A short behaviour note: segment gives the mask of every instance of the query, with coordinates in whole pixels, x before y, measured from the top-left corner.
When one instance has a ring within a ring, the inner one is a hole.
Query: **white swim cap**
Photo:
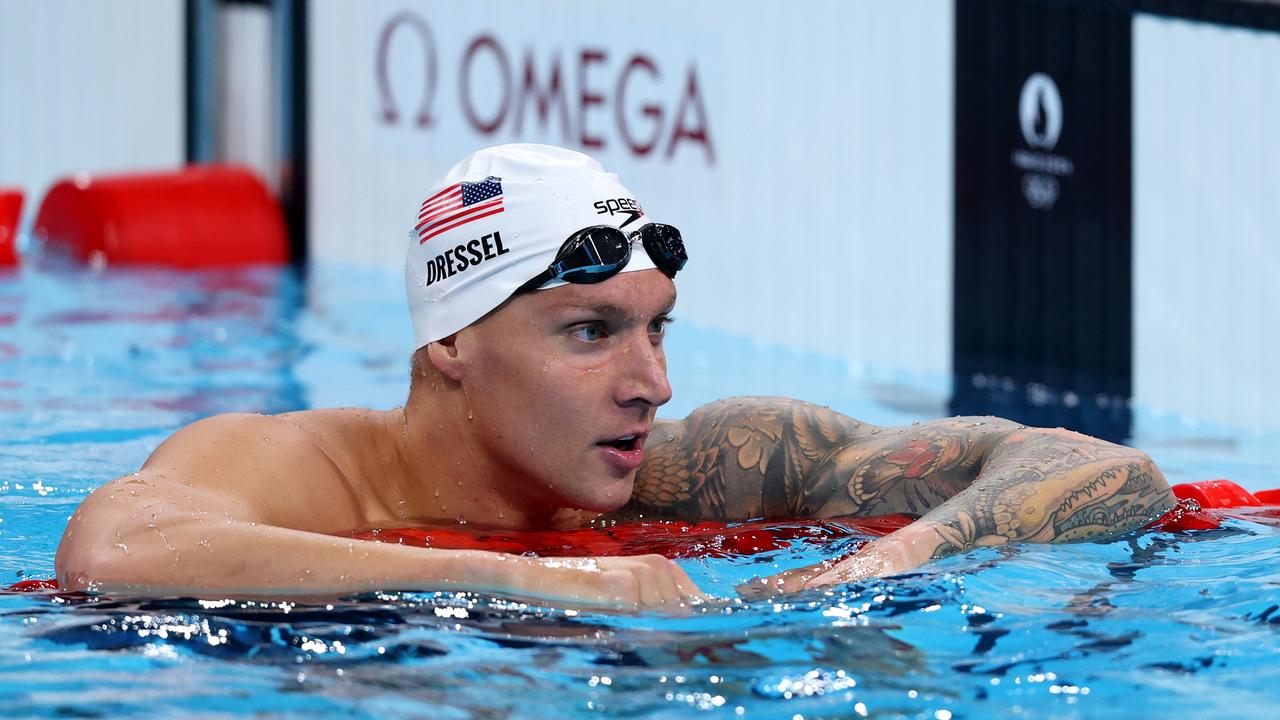
[[[425,196],[410,232],[405,274],[409,308],[418,348],[448,336],[475,322],[509,298],[520,286],[548,268],[563,243],[576,231],[593,225],[611,225],[629,233],[651,222],[618,177],[584,154],[560,148],[534,144],[510,144],[479,150],[455,165]],[[656,267],[645,250],[635,247],[623,273]],[[554,280],[543,288],[564,284]]]

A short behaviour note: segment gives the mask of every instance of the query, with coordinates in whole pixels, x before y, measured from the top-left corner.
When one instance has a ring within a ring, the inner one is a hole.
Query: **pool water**
[[[793,543],[764,552],[679,561],[703,588],[722,598],[682,615],[575,611],[457,592],[372,594],[323,605],[0,593],[0,717],[245,716],[492,718],[640,717],[807,718],[839,717],[984,718],[1153,717],[1196,710],[1220,717],[1273,718],[1280,696],[1280,539],[1274,527],[1231,519],[1215,531],[1134,534],[1110,543],[985,549],[940,561],[906,576],[862,582],[763,603],[733,600],[737,583],[843,552],[861,539]],[[391,408],[406,396],[410,333],[399,276],[343,268],[190,273],[113,269],[107,272],[49,266],[0,276],[0,585],[52,576],[55,549],[69,514],[96,485],[136,469],[163,438],[194,419],[226,411],[275,412],[338,404]],[[771,348],[677,321],[667,341],[675,399],[660,415],[677,418],[704,402],[732,395],[777,394],[817,401],[871,422],[893,425],[944,414],[945,383]],[[1280,486],[1276,439],[1201,427],[1190,421],[1156,416],[1139,442],[1175,482],[1229,476],[1251,489]]]

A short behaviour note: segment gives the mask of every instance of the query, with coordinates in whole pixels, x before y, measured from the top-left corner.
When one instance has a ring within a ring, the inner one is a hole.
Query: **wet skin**
[[[477,523],[506,527],[536,527],[554,524],[553,518],[567,510],[602,512],[619,509],[630,497],[636,470],[643,457],[642,445],[653,424],[656,409],[671,398],[662,339],[676,297],[674,284],[658,270],[624,273],[598,285],[570,285],[520,296],[480,323],[428,349],[430,360],[445,378],[465,390],[452,398],[463,403],[450,415],[463,418],[469,427],[457,441],[466,451],[452,453],[468,474],[468,483],[483,477],[489,500],[471,510]],[[409,438],[403,453],[437,452],[443,448],[413,439],[415,408],[409,407]],[[604,444],[625,438],[636,438],[625,449]]]
[[[475,551],[426,550],[332,537],[350,529],[462,522],[492,528],[571,528],[600,519],[642,516],[731,519],[912,513],[922,518],[850,557],[756,582],[743,592],[784,591],[909,570],[930,559],[982,545],[1021,541],[1060,542],[1105,538],[1140,526],[1172,505],[1173,497],[1158,470],[1143,453],[1065,431],[1027,428],[994,418],[958,418],[887,431],[805,402],[776,398],[741,398],[711,403],[679,421],[655,421],[655,412],[671,395],[662,343],[675,295],[674,284],[657,269],[619,274],[598,285],[570,285],[517,296],[475,324],[418,352],[408,402],[395,410],[331,409],[268,416],[227,414],[183,428],[158,448],[139,473],[110,482],[89,496],[70,520],[55,562],[64,587],[200,596],[334,594],[373,589],[469,589],[554,599],[561,604],[677,606],[702,594],[678,566],[663,558],[536,559]]]
[[[665,274],[651,270],[621,274],[599,285],[562,287],[516,297],[473,325],[417,354],[420,367],[405,407],[383,412],[355,409],[316,410],[274,416],[232,415],[209,418],[182,429],[158,448],[139,473],[106,484],[85,501],[70,520],[55,563],[66,588],[195,595],[332,593],[379,588],[463,588],[556,599],[566,604],[669,605],[702,596],[680,567],[662,557],[539,560],[493,553],[415,549],[330,537],[353,528],[463,522],[490,527],[529,528],[569,527],[627,502],[657,406],[671,398],[661,341],[676,290]]]

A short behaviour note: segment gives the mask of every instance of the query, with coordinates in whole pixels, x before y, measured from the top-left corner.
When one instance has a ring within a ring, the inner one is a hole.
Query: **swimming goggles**
[[[594,284],[609,279],[621,271],[630,260],[632,246],[636,239],[640,241],[657,268],[672,278],[687,263],[687,254],[679,230],[670,225],[650,223],[628,234],[613,226],[601,225],[586,227],[572,234],[562,245],[550,266],[544,271],[521,286],[516,293],[534,290],[554,279],[576,284]]]

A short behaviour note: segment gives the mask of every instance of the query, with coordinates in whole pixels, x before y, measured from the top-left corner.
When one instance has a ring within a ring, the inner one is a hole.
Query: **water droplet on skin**
[[[467,415],[467,419],[470,421],[474,419],[474,415],[472,411],[468,409]]]
[[[460,515],[458,516],[457,517],[457,523],[461,525],[463,525],[467,524],[467,521],[464,516]]]
[[[870,429],[870,434],[874,435],[880,433],[881,429],[877,427]]]

